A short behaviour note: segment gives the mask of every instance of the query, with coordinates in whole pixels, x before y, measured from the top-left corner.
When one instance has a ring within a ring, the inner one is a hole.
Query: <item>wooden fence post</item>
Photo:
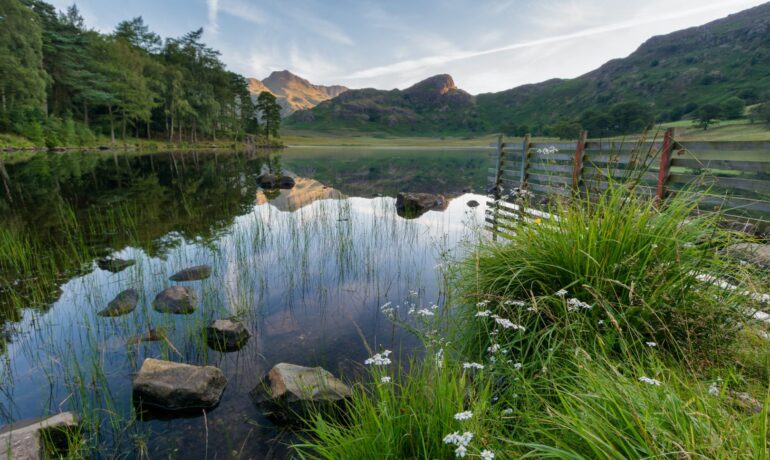
[[[579,186],[582,179],[583,161],[583,155],[588,133],[586,131],[582,131],[576,145],[575,154],[573,160],[572,187],[575,192],[579,191]]]
[[[674,141],[673,138],[673,127],[666,130],[661,151],[659,172],[658,176],[656,194],[656,205],[661,206],[666,194],[666,188],[665,186],[670,174],[671,161]]]
[[[503,142],[503,136],[499,134],[497,142],[497,163],[495,181],[493,192],[496,201],[500,199],[501,195],[503,175],[504,173],[504,149],[505,145]]]
[[[526,191],[527,186],[528,165],[528,160],[529,150],[531,142],[531,135],[527,134],[524,138],[522,146],[521,166],[520,173],[520,192]]]

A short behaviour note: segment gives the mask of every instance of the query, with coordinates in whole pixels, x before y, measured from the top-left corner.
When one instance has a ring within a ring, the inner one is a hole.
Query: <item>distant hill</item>
[[[718,104],[731,97],[741,97],[747,105],[770,100],[770,2],[704,25],[651,38],[626,58],[612,60],[595,70],[574,79],[553,79],[541,83],[525,85],[501,92],[483,94],[473,97],[451,84],[451,94],[462,95],[446,97],[447,104],[436,104],[442,97],[428,104],[408,96],[409,92],[430,93],[430,81],[453,81],[448,75],[434,77],[403,91],[353,90],[307,111],[300,111],[288,120],[288,125],[318,130],[343,128],[373,131],[443,133],[452,130],[459,134],[471,132],[508,132],[517,127],[542,132],[550,125],[562,122],[581,123],[582,116],[588,111],[607,113],[619,103],[636,102],[644,106],[651,118],[660,121],[673,121],[686,116],[703,104],[712,103]]]
[[[338,85],[331,86],[315,85],[287,70],[273,72],[265,79],[261,81],[255,78],[248,78],[249,90],[255,99],[263,91],[268,91],[275,95],[282,108],[281,116],[286,117],[298,110],[313,108],[321,102],[337,96],[348,90],[348,88]]]
[[[287,120],[288,126],[316,129],[332,129],[341,128],[367,130],[379,130],[403,132],[431,132],[472,131],[478,126],[475,98],[456,86],[450,75],[438,75],[420,82],[404,90],[395,89],[388,91],[373,89],[350,90],[309,110],[299,111]]]

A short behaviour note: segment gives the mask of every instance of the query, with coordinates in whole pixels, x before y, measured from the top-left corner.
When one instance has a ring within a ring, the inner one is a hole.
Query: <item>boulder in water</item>
[[[111,302],[109,302],[106,308],[98,312],[99,316],[111,317],[120,316],[132,312],[136,307],[139,300],[139,293],[134,289],[127,289],[118,294]]]
[[[219,319],[211,322],[207,328],[207,344],[213,349],[219,351],[235,351],[243,347],[250,337],[250,334],[242,322],[230,319]]]
[[[478,201],[474,200],[470,200],[465,204],[469,207],[474,208],[479,206],[480,204]]]
[[[181,286],[172,286],[157,294],[153,302],[153,306],[155,310],[162,313],[183,314],[187,314],[191,313],[195,310],[196,302],[196,298],[195,291],[187,287]]]
[[[261,188],[266,189],[292,189],[295,185],[295,181],[291,176],[273,174],[267,173],[269,174],[264,174],[257,177],[257,183]]]
[[[418,217],[426,212],[430,210],[442,210],[446,208],[447,204],[447,200],[443,195],[439,195],[426,193],[418,193],[402,192],[397,195],[396,202],[396,207],[398,215],[403,217],[410,218]]]
[[[199,408],[209,408],[217,405],[225,388],[227,381],[221,370],[212,366],[196,366],[155,359],[147,357],[133,383],[133,390],[134,398],[142,404],[146,404],[168,410],[181,410]]]
[[[210,277],[212,271],[210,266],[206,265],[199,265],[197,266],[191,267],[180,271],[171,276],[170,280],[178,282],[183,281],[192,281],[205,279]]]
[[[135,264],[135,260],[131,259],[127,260],[116,258],[112,258],[106,257],[97,260],[97,265],[100,269],[112,272],[113,273],[118,273]]]
[[[333,410],[338,410],[337,404],[351,395],[350,388],[326,370],[320,367],[311,368],[287,363],[279,363],[272,368],[263,382],[250,393],[252,398],[267,414],[277,420],[286,422],[293,420],[294,416],[303,414],[308,406],[322,407]]]
[[[79,429],[79,423],[77,417],[72,412],[64,412],[52,416],[32,419],[14,423],[2,428],[0,432],[0,460],[33,460],[60,457],[46,451],[46,440],[50,440],[54,447],[59,449],[67,446],[68,438]]]

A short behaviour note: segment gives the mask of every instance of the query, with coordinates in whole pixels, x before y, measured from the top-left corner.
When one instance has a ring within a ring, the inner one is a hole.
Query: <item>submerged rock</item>
[[[474,200],[470,200],[465,204],[469,207],[474,208],[479,206],[480,204],[478,201]]]
[[[308,406],[322,407],[331,410],[338,410],[337,403],[351,395],[350,388],[326,370],[320,367],[311,368],[287,363],[279,363],[272,368],[263,382],[249,393],[253,400],[270,416],[280,421],[290,421],[297,415],[303,414]]]
[[[765,268],[770,268],[770,244],[748,243],[740,243],[729,246],[726,251],[728,255]]]
[[[107,307],[97,313],[100,316],[113,317],[123,315],[132,312],[137,306],[139,299],[139,293],[134,289],[127,289],[118,294],[112,301],[108,303]]]
[[[235,351],[243,347],[250,337],[250,334],[241,321],[227,319],[218,319],[209,324],[207,328],[207,344],[213,349],[219,351]]]
[[[447,200],[443,195],[439,195],[424,193],[418,193],[402,192],[397,195],[396,202],[396,207],[398,215],[403,217],[410,218],[418,217],[426,212],[430,210],[444,210],[447,206]]]
[[[130,346],[140,344],[144,342],[151,342],[163,340],[167,338],[166,332],[162,329],[150,328],[145,334],[133,336],[128,338],[126,344]]]
[[[261,188],[266,189],[292,189],[295,185],[295,181],[292,177],[284,175],[268,174],[264,174],[257,177],[257,183]]]
[[[209,408],[217,405],[225,388],[227,381],[221,370],[212,366],[196,366],[155,359],[147,357],[133,383],[133,391],[134,397],[139,403],[158,407],[168,410],[180,410],[198,408]]]
[[[191,267],[180,271],[171,276],[170,280],[178,282],[183,281],[192,281],[205,279],[210,277],[212,271],[210,266],[206,265],[199,265],[197,266]]]
[[[196,298],[195,291],[187,287],[181,286],[174,286],[168,288],[156,295],[153,304],[155,310],[162,313],[183,314],[187,314],[191,313],[195,310],[196,302]]]
[[[73,432],[77,430],[79,425],[77,417],[72,412],[64,412],[53,416],[33,419],[14,423],[0,429],[0,460],[34,460],[54,457],[50,452],[46,452],[46,440],[50,440],[55,449],[66,448],[67,444],[68,432]]]
[[[116,258],[110,258],[106,257],[97,260],[97,265],[100,269],[116,273],[120,272],[131,266],[132,266],[136,263],[134,259],[127,260]]]

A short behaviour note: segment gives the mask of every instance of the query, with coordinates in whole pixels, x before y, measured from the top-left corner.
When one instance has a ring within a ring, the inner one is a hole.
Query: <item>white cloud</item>
[[[252,5],[239,0],[207,0],[209,4],[209,10],[211,13],[211,3],[218,4],[218,10],[231,16],[254,24],[263,24],[267,22],[267,15],[260,9]]]
[[[219,0],[207,0],[208,18],[208,25],[207,30],[214,34],[218,33],[219,28],[218,23]]]

